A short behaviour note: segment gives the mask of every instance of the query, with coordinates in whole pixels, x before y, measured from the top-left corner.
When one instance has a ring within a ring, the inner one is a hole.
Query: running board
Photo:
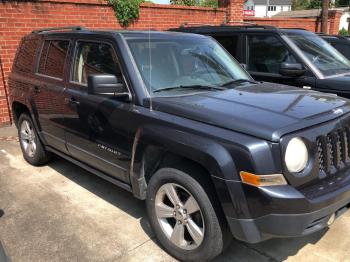
[[[87,165],[57,150],[49,146],[44,147],[49,151],[63,158],[92,173],[98,176],[103,179],[108,181],[130,192],[132,192],[131,186],[128,184],[117,179],[111,177],[98,170]]]

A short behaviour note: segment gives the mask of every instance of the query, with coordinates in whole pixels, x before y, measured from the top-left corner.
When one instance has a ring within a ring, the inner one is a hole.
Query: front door
[[[246,39],[246,63],[247,69],[256,81],[263,81],[276,83],[307,88],[314,88],[316,79],[310,71],[307,71],[304,76],[296,77],[287,77],[280,74],[280,67],[282,63],[302,63],[293,53],[288,47],[280,38],[277,34],[247,34]]]
[[[67,112],[65,116],[67,148],[73,157],[107,174],[129,183],[128,171],[131,157],[132,140],[129,136],[129,132],[127,128],[131,113],[132,103],[122,101],[110,95],[96,95],[88,94],[87,85],[87,79],[90,74],[112,74],[117,76],[124,85],[125,82],[118,61],[117,56],[112,44],[85,40],[78,40],[75,45],[75,49],[72,61],[71,75],[66,88],[65,97]],[[125,91],[128,92],[128,90],[125,85]]]
[[[33,91],[33,99],[35,111],[34,113],[39,121],[39,129],[47,144],[62,152],[67,153],[67,150],[65,145],[64,124],[64,113],[65,109],[64,102],[64,72],[70,40],[65,40],[57,39],[55,40],[45,40],[42,46],[38,66],[36,70],[37,79]]]

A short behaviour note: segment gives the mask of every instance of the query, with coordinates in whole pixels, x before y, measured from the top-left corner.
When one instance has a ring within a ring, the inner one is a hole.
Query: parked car
[[[314,33],[301,29],[281,29],[270,26],[201,26],[197,27],[184,27],[173,29],[175,31],[195,33],[212,36],[219,42],[245,67],[255,80],[279,83],[326,92],[334,93],[346,97],[350,97],[350,62],[328,43]]]
[[[337,35],[318,34],[319,36],[330,44],[336,49],[344,56],[348,59],[350,59],[350,40],[348,37]]]
[[[255,243],[274,237],[304,236],[329,226],[350,204],[349,168],[350,164],[350,101],[336,96],[277,84],[256,82],[217,42],[206,36],[170,32],[116,31],[91,31],[77,27],[38,30],[24,37],[19,47],[9,81],[11,102],[14,121],[17,127],[24,158],[32,165],[43,165],[49,161],[52,152],[133,193],[135,197],[145,200],[150,224],[162,247],[176,258],[185,261],[205,261],[213,258],[222,252],[232,235],[239,240]]]

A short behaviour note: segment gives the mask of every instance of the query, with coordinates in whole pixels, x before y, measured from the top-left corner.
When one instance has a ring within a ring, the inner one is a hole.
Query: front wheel
[[[148,184],[147,199],[147,210],[151,226],[159,241],[166,251],[181,261],[208,261],[221,253],[224,246],[224,242],[222,226],[214,209],[212,201],[205,190],[212,190],[205,184],[201,183],[188,174],[176,169],[168,168],[162,168],[154,174]]]

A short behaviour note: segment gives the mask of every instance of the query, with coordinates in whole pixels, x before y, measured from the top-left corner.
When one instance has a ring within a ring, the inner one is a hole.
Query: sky
[[[152,2],[160,4],[169,4],[169,0],[152,0]]]

